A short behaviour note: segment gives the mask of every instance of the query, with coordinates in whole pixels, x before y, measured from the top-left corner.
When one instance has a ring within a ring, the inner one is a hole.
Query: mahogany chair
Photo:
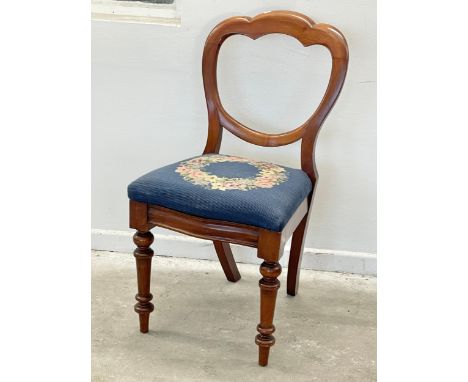
[[[241,278],[228,243],[233,243],[257,248],[257,256],[264,260],[260,267],[260,320],[255,341],[259,348],[259,365],[268,365],[269,349],[275,342],[273,321],[277,292],[280,286],[278,277],[283,269],[279,263],[286,241],[292,236],[287,278],[287,293],[292,296],[297,294],[301,259],[311,206],[318,177],[314,159],[314,147],[319,130],[339,95],[347,73],[348,51],[346,40],[335,27],[325,24],[318,24],[303,14],[287,11],[272,11],[252,17],[232,17],[221,22],[209,34],[203,52],[203,78],[209,118],[208,136],[203,155],[155,170],[141,177],[128,186],[130,202],[130,227],[137,230],[134,237],[138,285],[135,310],[139,315],[141,333],[148,333],[149,315],[154,309],[150,287],[153,236],[150,230],[158,226],[212,241],[227,279],[234,283]],[[294,130],[279,134],[266,134],[245,126],[226,112],[219,97],[216,72],[218,55],[221,45],[229,36],[240,34],[255,39],[271,33],[280,33],[294,37],[305,47],[318,44],[327,47],[332,56],[332,68],[328,86],[319,106],[309,119]],[[286,145],[301,139],[301,170],[253,160],[219,154],[223,128],[252,144],[271,147]]]

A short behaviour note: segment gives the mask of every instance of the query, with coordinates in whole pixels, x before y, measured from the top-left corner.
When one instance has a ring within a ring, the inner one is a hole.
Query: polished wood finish
[[[311,19],[303,14],[287,11],[273,11],[260,14],[253,18],[247,17],[232,17],[218,24],[212,31],[208,37],[205,45],[203,57],[203,78],[209,116],[209,133],[204,153],[218,153],[221,145],[223,127],[243,140],[261,146],[280,146],[290,144],[302,138],[301,151],[301,166],[314,182],[317,178],[317,171],[315,166],[314,153],[315,141],[320,128],[333,106],[341,91],[346,75],[348,60],[348,49],[344,36],[333,26],[326,24],[317,24]],[[220,100],[217,82],[217,65],[218,55],[222,44],[230,36],[240,34],[254,39],[273,33],[279,33],[288,35],[297,39],[305,47],[316,45],[325,46],[330,52],[332,59],[332,67],[329,83],[324,95],[318,107],[308,120],[295,129],[288,132],[277,134],[268,134],[257,131],[244,125],[231,116],[224,108]]]
[[[279,280],[277,279],[281,273],[282,267],[278,262],[263,262],[260,267],[260,272],[263,277],[259,280],[259,286],[261,291],[260,300],[260,322],[257,326],[257,330],[259,333],[254,340],[259,347],[259,365],[264,366],[268,364],[269,351],[270,347],[274,345],[275,341],[273,334],[275,330],[273,322],[277,293],[280,286]]]
[[[302,258],[308,224],[309,218],[309,212],[303,218],[300,223],[297,227],[293,234],[291,243],[290,254],[288,265],[287,282],[287,294],[291,296],[295,296],[298,291],[300,270],[300,266]]]
[[[222,267],[228,281],[236,282],[242,278],[239,272],[230,247],[229,243],[220,241],[213,241],[217,255]]]
[[[148,220],[152,225],[174,230],[186,234],[203,239],[214,241],[226,241],[232,243],[248,246],[255,247],[258,240],[260,229],[256,227],[229,222],[202,218],[186,214],[155,205],[148,205]]]
[[[129,227],[141,231],[148,231],[155,226],[148,223],[148,204],[130,200],[129,205]]]
[[[307,16],[292,11],[272,11],[252,17],[232,17],[218,24],[208,36],[203,53],[202,69],[208,113],[208,135],[204,153],[219,153],[224,128],[245,141],[262,146],[283,146],[301,139],[301,167],[313,182],[313,190],[302,202],[281,232],[271,231],[258,227],[193,216],[159,206],[130,201],[130,226],[138,231],[135,235],[138,283],[137,303],[135,309],[140,316],[140,330],[145,333],[148,329],[148,317],[153,308],[149,286],[152,251],[149,247],[153,240],[149,230],[156,225],[196,237],[213,241],[217,253],[228,281],[238,281],[240,277],[228,243],[232,243],[257,248],[257,256],[264,260],[260,268],[260,320],[256,342],[259,347],[259,365],[267,366],[270,348],[275,342],[273,321],[281,267],[278,262],[282,255],[285,243],[293,235],[288,272],[287,293],[293,296],[297,293],[300,265],[314,191],[318,178],[315,162],[315,144],[319,130],[340,94],[346,75],[348,60],[348,49],[344,36],[335,28],[327,24],[317,24]],[[222,105],[218,91],[216,70],[219,51],[224,41],[232,35],[239,34],[255,39],[271,33],[282,33],[297,39],[305,47],[313,45],[323,45],[329,50],[332,58],[332,69],[327,89],[318,107],[307,121],[295,129],[281,134],[266,134],[247,127],[229,115]]]
[[[137,231],[132,238],[137,247],[134,252],[134,255],[136,260],[138,287],[138,292],[135,297],[137,301],[134,307],[135,312],[139,313],[140,327],[140,331],[143,333],[147,333],[149,329],[149,315],[154,309],[154,305],[150,302],[153,297],[150,291],[151,267],[152,258],[154,253],[150,246],[153,242],[154,238],[151,232],[145,232]]]

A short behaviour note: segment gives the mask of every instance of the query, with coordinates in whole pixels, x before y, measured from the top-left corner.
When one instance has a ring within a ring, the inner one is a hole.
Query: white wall
[[[224,18],[235,15],[255,15],[260,12],[275,9],[289,9],[305,13],[317,22],[326,22],[339,28],[348,40],[350,55],[348,75],[341,96],[320,133],[317,148],[317,160],[320,177],[306,247],[375,253],[376,247],[376,0],[288,0],[278,1],[244,0],[228,1],[206,0],[191,1],[185,0],[182,5],[182,26],[178,28],[165,26],[94,21],[92,25],[92,137],[93,160],[92,177],[92,226],[99,229],[128,230],[127,184],[149,170],[201,153],[206,140],[207,118],[201,75],[201,58],[204,41],[213,26]],[[256,129],[273,132],[294,128],[311,114],[323,92],[330,67],[328,52],[322,47],[303,48],[295,39],[272,34],[256,41],[237,36],[227,40],[220,54],[219,71],[220,92],[227,110],[239,120]],[[260,158],[295,167],[299,166],[299,144],[279,148],[260,148],[241,141],[226,131],[220,152]]]

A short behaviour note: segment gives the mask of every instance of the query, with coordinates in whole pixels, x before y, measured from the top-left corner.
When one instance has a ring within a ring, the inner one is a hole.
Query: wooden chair
[[[154,309],[150,287],[153,236],[150,230],[158,226],[212,241],[227,279],[234,283],[241,278],[228,243],[233,243],[257,248],[257,256],[264,260],[260,267],[261,278],[259,282],[261,312],[255,341],[259,348],[259,365],[267,366],[270,347],[275,344],[273,319],[277,292],[280,285],[278,277],[283,269],[279,263],[286,241],[292,236],[287,278],[287,293],[293,297],[297,293],[301,260],[311,205],[318,177],[314,159],[314,148],[318,132],[338,97],[346,76],[348,60],[347,44],[342,34],[334,27],[326,24],[318,24],[303,14],[287,11],[272,11],[252,17],[233,17],[219,23],[208,36],[203,53],[203,76],[209,119],[208,136],[203,155],[153,171],[129,185],[130,211],[130,227],[137,230],[134,237],[138,285],[135,310],[139,315],[141,333],[148,333],[149,315]],[[327,47],[332,56],[332,68],[328,86],[321,102],[315,112],[304,124],[289,132],[278,134],[265,134],[243,125],[226,112],[221,103],[218,91],[216,70],[218,55],[221,45],[229,36],[240,34],[255,39],[271,33],[280,33],[294,37],[305,47],[318,44]],[[219,155],[223,128],[252,144],[271,147],[286,145],[301,139],[301,170],[240,158]]]

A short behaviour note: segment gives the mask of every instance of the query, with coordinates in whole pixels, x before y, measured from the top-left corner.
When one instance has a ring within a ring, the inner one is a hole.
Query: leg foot
[[[154,240],[152,233],[148,231],[147,232],[137,231],[134,236],[133,239],[137,247],[134,252],[137,270],[138,292],[135,297],[137,301],[134,307],[135,312],[139,313],[140,327],[140,332],[147,333],[149,329],[149,315],[154,309],[154,305],[150,302],[153,297],[150,291],[151,265],[152,257],[154,253],[150,246]]]
[[[308,213],[306,215],[297,227],[293,234],[292,238],[290,254],[288,266],[287,279],[287,294],[291,296],[295,296],[298,292],[300,269],[304,245],[305,239],[308,223]]]
[[[263,262],[260,267],[260,272],[263,276],[259,283],[261,293],[260,302],[260,322],[256,329],[259,333],[256,337],[255,341],[259,348],[259,365],[264,366],[268,365],[268,360],[270,347],[274,345],[275,341],[273,334],[275,330],[275,326],[273,324],[273,320],[277,294],[280,284],[278,277],[281,273],[281,265],[276,262]]]
[[[258,364],[261,366],[267,366],[268,364],[269,353],[270,347],[259,347],[259,357]]]
[[[149,313],[139,313],[140,332],[143,333],[147,333],[149,330]]]

